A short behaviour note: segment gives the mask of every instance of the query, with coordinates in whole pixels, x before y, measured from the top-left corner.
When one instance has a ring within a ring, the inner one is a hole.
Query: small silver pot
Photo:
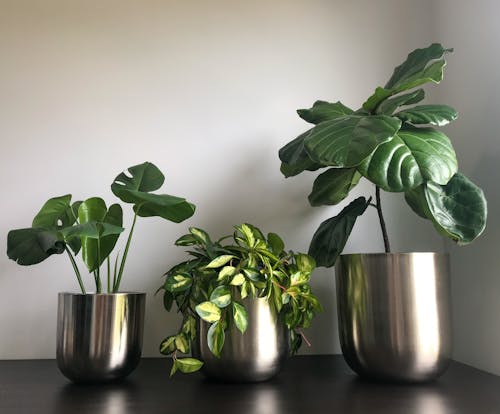
[[[58,298],[57,343],[57,361],[60,371],[69,379],[74,382],[104,382],[123,378],[132,372],[139,363],[141,354],[145,307],[145,293],[87,294],[59,293]]]
[[[350,367],[361,376],[390,380],[415,382],[431,380],[441,375],[448,366],[451,354],[451,332],[449,266],[448,254],[418,253],[385,254],[359,254],[341,255],[336,266],[336,281],[340,340],[343,354]]]
[[[247,382],[255,382],[268,380],[277,374],[282,368],[289,355],[290,350],[289,341],[289,332],[284,322],[274,314],[265,298],[246,298],[240,302],[245,306],[248,313],[248,326],[244,335],[237,329],[231,316],[229,316],[229,326],[225,333],[225,340],[220,359],[215,357],[208,348],[207,335],[209,324],[201,320],[198,324],[197,339],[193,345],[193,355],[204,362],[202,371],[209,377],[224,381]]]

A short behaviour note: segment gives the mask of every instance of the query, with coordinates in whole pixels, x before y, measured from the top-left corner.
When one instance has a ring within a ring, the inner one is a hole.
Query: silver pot
[[[274,376],[280,371],[288,357],[290,352],[289,341],[289,332],[284,322],[274,314],[265,298],[246,298],[241,302],[245,307],[248,313],[248,326],[244,335],[236,328],[230,312],[228,328],[225,333],[225,340],[220,359],[215,357],[208,348],[207,335],[209,324],[201,320],[198,324],[197,339],[193,345],[193,355],[204,362],[202,370],[207,376],[224,381],[251,382],[264,381]]]
[[[123,378],[133,371],[138,364],[141,356],[145,306],[145,293],[87,294],[59,293],[58,300],[57,343],[57,361],[60,371],[70,380],[76,382],[103,382]]]
[[[406,381],[424,381],[433,379],[442,374],[449,364],[451,353],[451,329],[449,271],[448,254],[422,253],[382,254],[359,254],[341,255],[336,266],[336,279],[340,342],[345,359],[352,369],[362,376],[391,380]]]

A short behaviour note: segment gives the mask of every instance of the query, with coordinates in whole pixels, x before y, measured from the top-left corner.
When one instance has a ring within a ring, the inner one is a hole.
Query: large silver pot
[[[60,371],[70,380],[76,382],[103,382],[123,378],[133,371],[138,364],[141,356],[145,306],[145,293],[87,294],[59,293],[58,300],[57,343],[57,361]]]
[[[245,298],[242,302],[248,313],[248,326],[244,335],[237,329],[231,316],[229,318],[229,326],[225,333],[225,340],[220,359],[215,357],[208,348],[207,340],[208,324],[200,320],[198,326],[197,339],[193,345],[193,355],[204,362],[202,370],[209,377],[225,381],[250,382],[264,381],[276,375],[281,369],[288,357],[290,352],[289,341],[289,332],[284,322],[272,312],[266,298]]]
[[[343,354],[350,367],[361,376],[400,381],[424,381],[433,379],[442,374],[449,364],[451,353],[451,332],[449,266],[448,255],[433,253],[416,253],[382,254],[359,254],[341,255],[336,266],[336,281],[340,340]]]

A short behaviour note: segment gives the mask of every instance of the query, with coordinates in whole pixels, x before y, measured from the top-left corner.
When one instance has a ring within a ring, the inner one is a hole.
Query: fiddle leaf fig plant
[[[97,293],[102,293],[101,267],[106,263],[107,273],[107,293],[118,293],[137,217],[148,217],[157,216],[178,223],[194,215],[195,206],[184,199],[170,195],[150,193],[161,187],[164,181],[164,175],[154,164],[146,162],[129,168],[127,173],[122,173],[117,176],[111,186],[112,192],[125,203],[133,204],[134,217],[121,260],[118,252],[112,269],[110,256],[116,245],[120,234],[124,231],[122,207],[116,203],[107,207],[105,201],[97,196],[83,201],[71,202],[72,195],[65,195],[49,199],[34,218],[30,228],[11,230],[7,238],[7,256],[21,265],[33,265],[43,261],[53,254],[67,253],[78,281],[82,293],[86,293],[80,270],[75,259],[79,252],[85,265],[94,278]]]
[[[306,254],[287,252],[281,238],[276,233],[270,233],[266,236],[256,227],[250,224],[235,225],[235,231],[232,236],[226,236],[214,242],[204,230],[197,228],[190,228],[189,233],[176,240],[176,246],[190,246],[189,259],[174,266],[166,272],[164,284],[158,289],[163,291],[164,306],[167,311],[171,310],[174,302],[184,318],[178,332],[165,338],[160,345],[160,353],[173,357],[172,375],[178,370],[184,373],[194,372],[203,366],[203,362],[191,357],[180,357],[180,354],[188,354],[191,349],[191,343],[196,340],[197,330],[197,321],[201,320],[208,324],[207,343],[210,350],[216,357],[220,357],[225,341],[225,333],[232,323],[243,335],[251,323],[245,305],[245,298],[265,297],[277,318],[282,317],[291,334],[292,353],[296,352],[301,344],[304,336],[302,329],[309,327],[314,315],[322,309],[318,299],[312,293],[309,283],[311,274],[316,265],[314,259]]]
[[[426,48],[413,50],[401,65],[395,68],[394,73],[384,87],[378,87],[359,109],[353,110],[339,102],[316,101],[310,109],[298,109],[298,115],[313,126],[280,149],[281,171],[286,178],[305,172],[327,168],[315,180],[308,200],[312,206],[335,205],[344,200],[363,177],[375,185],[375,202],[370,198],[360,197],[353,201],[336,216],[321,223],[312,239],[309,252],[317,261],[318,266],[332,266],[343,249],[357,218],[370,206],[377,209],[386,253],[391,251],[381,204],[380,190],[403,193],[406,201],[415,213],[431,222],[439,233],[462,245],[470,243],[482,233],[486,224],[487,206],[483,191],[459,171],[456,154],[449,138],[435,127],[444,126],[457,118],[457,111],[448,105],[434,104],[419,105],[426,95],[420,86],[430,82],[437,84],[442,80],[446,54],[454,51],[436,43]]]

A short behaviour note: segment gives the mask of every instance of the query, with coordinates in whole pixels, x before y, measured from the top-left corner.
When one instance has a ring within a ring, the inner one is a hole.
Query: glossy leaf
[[[280,236],[275,233],[269,233],[267,238],[269,247],[270,247],[272,252],[276,255],[278,255],[283,252],[285,246],[283,241]]]
[[[204,267],[207,269],[213,269],[218,268],[226,264],[236,257],[233,255],[222,255],[212,260],[209,264]]]
[[[232,279],[230,283],[231,285],[236,286],[240,286],[245,282],[245,278],[243,274],[241,273],[237,273]]]
[[[231,294],[230,288],[226,285],[222,285],[215,288],[210,297],[210,301],[216,305],[220,308],[224,308],[230,304],[232,299]]]
[[[329,205],[334,205],[340,202],[349,194],[350,190],[357,185],[361,177],[355,168],[330,168],[315,179],[312,191],[308,197],[309,202],[312,206]]]
[[[236,271],[236,268],[232,266],[224,266],[220,271],[217,278],[217,281],[222,281],[230,277],[235,275]]]
[[[417,125],[420,124],[424,125],[429,124],[439,126],[443,126],[456,119],[458,115],[455,109],[446,105],[420,105],[398,112],[395,116],[406,122]]]
[[[225,337],[224,328],[222,324],[218,322],[212,324],[209,329],[207,333],[207,344],[210,350],[214,356],[220,358],[221,352],[225,341]]]
[[[59,254],[63,253],[65,249],[65,245],[63,241],[59,239],[56,232],[52,230],[48,230],[41,228],[26,228],[24,229],[18,229],[9,231],[7,238],[7,254],[9,258],[15,261],[20,265],[33,265],[41,262],[53,254]]]
[[[176,336],[174,335],[166,338],[161,342],[159,350],[161,354],[166,355],[168,355],[174,352],[176,348],[175,346],[175,342]]]
[[[168,276],[165,282],[165,289],[171,293],[175,293],[182,292],[190,288],[192,284],[192,278],[181,274],[176,274],[178,275]]]
[[[362,116],[352,115],[321,123],[313,128],[310,133],[305,139],[305,148],[311,159],[322,164],[345,168],[357,166],[376,148],[381,144],[391,139],[400,128],[401,123],[399,119],[382,115],[374,116]]]
[[[233,317],[235,324],[239,331],[243,334],[246,330],[248,326],[248,314],[244,306],[236,302],[233,302]]]
[[[370,201],[363,197],[359,197],[353,201],[336,216],[322,222],[313,236],[309,249],[309,254],[315,259],[318,266],[330,267],[334,265],[338,256],[342,251],[352,230],[358,216],[362,215],[368,206]]]
[[[279,150],[279,157],[282,162],[280,170],[285,177],[289,177],[294,176],[306,170],[313,171],[323,167],[323,165],[312,160],[309,156],[304,146],[304,140],[312,130],[308,130],[287,144]]]
[[[446,184],[457,171],[457,161],[455,153],[450,141],[442,132],[429,128],[417,128],[405,125],[392,140],[381,145],[361,163],[358,169],[361,173],[376,185],[387,191],[396,192],[408,191],[420,185],[425,181],[433,181],[440,184]]]
[[[308,109],[301,109],[297,110],[298,115],[303,119],[308,122],[313,124],[317,124],[321,122],[341,117],[346,115],[350,115],[354,113],[354,111],[341,103],[340,101],[333,103],[318,100],[314,103],[312,108]]]
[[[177,239],[174,244],[177,246],[190,246],[195,245],[199,242],[198,241],[192,234],[186,234]]]
[[[71,225],[77,220],[71,213],[71,207],[70,203],[71,199],[71,195],[69,194],[63,196],[51,198],[46,202],[44,204],[33,220],[32,227],[55,228],[63,228]]]
[[[183,353],[185,353],[189,352],[189,343],[187,339],[183,333],[181,333],[175,336],[175,345],[178,350]]]
[[[176,364],[179,371],[183,373],[190,373],[198,371],[203,365],[204,363],[201,361],[197,359],[193,358],[180,358],[176,360]]]
[[[213,303],[209,301],[205,301],[197,305],[195,309],[198,315],[205,321],[211,323],[216,322],[220,319],[221,315],[221,311],[219,307],[218,307]]]
[[[425,93],[423,89],[419,89],[415,91],[407,94],[399,95],[385,100],[379,105],[376,112],[379,114],[392,115],[393,113],[398,107],[412,104],[417,103],[423,100],[425,96]]]

